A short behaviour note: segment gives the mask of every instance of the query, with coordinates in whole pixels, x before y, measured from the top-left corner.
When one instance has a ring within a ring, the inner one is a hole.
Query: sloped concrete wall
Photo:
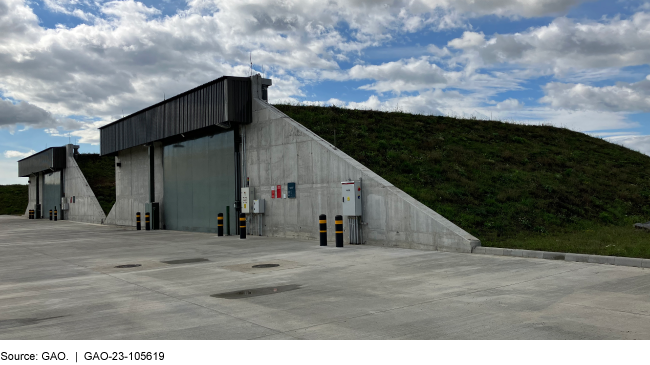
[[[116,163],[120,162],[122,166],[116,168],[116,202],[106,218],[105,224],[131,226],[136,226],[136,213],[141,212],[142,223],[144,228],[145,203],[149,202],[149,161],[148,148],[144,146],[138,146],[119,152],[115,159]],[[163,172],[162,155],[163,151],[161,143],[154,143],[154,173],[155,195],[156,201],[160,203],[160,215],[161,229],[164,215],[163,208]]]
[[[259,98],[253,98],[253,123],[244,127],[246,135],[246,160],[247,174],[250,178],[250,186],[254,188],[254,199],[266,199],[265,235],[309,239],[318,239],[318,214],[326,214],[328,218],[328,240],[334,241],[334,215],[342,214],[341,199],[341,181],[362,179],[363,219],[363,234],[367,244],[383,246],[459,252],[471,252],[474,247],[480,246],[480,241],[423,204],[417,201],[306,128]],[[282,191],[286,192],[288,182],[296,182],[297,199],[271,199],[271,189],[282,184]],[[347,220],[344,219],[345,242],[349,242]]]
[[[66,167],[63,174],[65,196],[69,209],[64,212],[64,219],[81,222],[100,224],[104,223],[106,216],[95,195],[78,165],[73,155],[74,151],[72,143],[66,146]]]

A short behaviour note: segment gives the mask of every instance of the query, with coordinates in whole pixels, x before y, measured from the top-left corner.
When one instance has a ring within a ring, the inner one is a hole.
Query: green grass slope
[[[529,126],[490,121],[470,120],[392,112],[365,111],[326,107],[275,105],[282,111],[407,193],[480,239],[484,246],[492,246],[650,258],[650,234],[631,228],[633,223],[650,220],[650,157],[609,142],[565,129],[546,126]]]
[[[84,175],[88,183],[99,202],[99,203],[107,216],[116,200],[115,179],[115,161],[114,157],[100,157],[99,154],[80,154],[76,157],[76,161]]]
[[[0,185],[0,215],[22,215],[24,214],[28,204],[28,185],[21,185],[18,184],[14,185]]]

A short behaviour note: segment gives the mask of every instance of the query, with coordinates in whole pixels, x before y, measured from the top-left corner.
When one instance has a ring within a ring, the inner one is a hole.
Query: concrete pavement
[[[241,240],[237,237],[217,237],[213,234],[169,231],[143,231],[65,221],[55,222],[30,220],[20,217],[0,216],[0,339],[650,339],[650,273],[647,269],[583,263],[364,246],[318,247],[318,242],[256,237]],[[162,261],[208,259],[189,263],[167,264]],[[230,292],[225,297],[238,297],[231,292],[242,293],[240,300],[211,296]],[[121,269],[114,266],[129,264],[142,266]],[[252,268],[260,264],[279,264],[268,268]]]

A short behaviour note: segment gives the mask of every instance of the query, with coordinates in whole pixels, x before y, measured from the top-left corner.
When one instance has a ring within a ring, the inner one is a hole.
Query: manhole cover
[[[178,264],[184,264],[202,262],[209,261],[208,259],[202,258],[195,258],[191,259],[183,259],[166,261],[162,261],[162,263],[173,265]]]
[[[298,289],[302,286],[293,284],[295,285],[289,285],[279,286],[260,288],[248,289],[222,293],[211,295],[211,297],[227,299],[241,299],[259,296],[274,294]]]
[[[281,265],[277,264],[260,264],[258,265],[253,265],[252,268],[265,268],[278,267]]]
[[[120,265],[114,267],[116,268],[132,268],[139,267],[142,265],[140,264],[126,264],[124,265]]]

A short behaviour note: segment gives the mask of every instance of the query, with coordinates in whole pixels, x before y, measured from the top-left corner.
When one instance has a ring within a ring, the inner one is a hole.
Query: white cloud
[[[379,93],[391,92],[398,95],[403,92],[421,91],[434,89],[455,88],[477,92],[483,97],[493,96],[500,91],[518,89],[521,82],[526,79],[527,74],[514,71],[506,73],[497,71],[481,73],[470,67],[458,71],[450,70],[446,61],[434,56],[424,56],[417,58],[403,59],[396,61],[383,63],[379,65],[356,65],[345,71],[339,70],[333,71],[313,72],[308,75],[302,74],[301,76],[313,79],[342,81],[355,80],[374,80],[375,82],[361,86],[360,89],[375,91]]]
[[[4,152],[4,157],[8,159],[15,159],[17,160],[25,158],[32,155],[36,153],[36,151],[32,150],[26,152],[22,152],[13,150],[8,150]]]
[[[645,79],[636,83],[625,83],[621,82],[611,86],[596,87],[583,84],[567,84],[555,82],[547,84],[544,89],[546,95],[540,101],[546,103],[557,109],[582,110],[617,111],[636,112],[650,112],[650,80]]]
[[[345,78],[349,78],[357,80],[362,79],[372,79],[378,81],[373,84],[362,86],[361,89],[374,90],[381,93],[386,92],[393,92],[410,91],[433,88],[443,86],[449,83],[449,78],[453,76],[443,70],[435,64],[429,62],[427,57],[423,57],[419,59],[402,60],[394,62],[390,62],[379,65],[358,65],[354,66],[345,74]]]
[[[519,101],[515,99],[511,98],[508,99],[503,101],[496,104],[496,109],[501,110],[517,110],[522,108],[522,103]]]
[[[263,64],[275,83],[269,95],[272,101],[296,102],[305,95],[304,84],[324,80],[370,80],[360,88],[381,93],[393,93],[393,98],[384,99],[374,95],[363,102],[347,104],[351,107],[399,109],[436,114],[481,115],[495,114],[495,118],[504,118],[530,110],[522,102],[511,99],[498,103],[490,101],[501,91],[519,89],[522,81],[533,76],[579,67],[617,67],[647,60],[647,17],[642,14],[626,20],[615,19],[582,23],[560,18],[546,27],[540,27],[518,34],[487,36],[467,30],[461,38],[449,42],[448,47],[422,46],[424,57],[413,57],[375,65],[362,63],[359,56],[370,47],[379,47],[404,35],[423,30],[465,27],[471,29],[467,19],[487,15],[517,18],[563,14],[584,0],[393,0],[386,2],[367,0],[307,0],[299,2],[268,0],[226,1],[216,0],[189,0],[185,10],[163,17],[160,10],[132,0],[97,2],[78,0],[46,0],[46,5],[55,11],[87,19],[86,23],[70,28],[44,29],[24,0],[0,0],[0,89],[5,97],[26,102],[4,107],[27,120],[44,120],[26,125],[45,129],[53,136],[65,135],[64,128],[85,143],[98,143],[97,126],[160,101],[164,94],[169,97],[223,75],[248,75],[249,51],[258,71]],[[99,122],[80,122],[54,116],[75,114],[93,117]],[[498,68],[499,62],[523,65],[544,65],[525,69]],[[18,117],[2,117],[0,110],[0,126],[15,127]],[[339,68],[340,61],[359,63],[347,71]],[[399,96],[407,92],[419,92],[419,95]]]
[[[18,177],[18,167],[15,158],[7,159],[9,158],[0,158],[0,185],[13,184],[27,184],[29,178],[23,177]]]
[[[572,7],[581,3],[589,1],[581,0],[485,0],[481,1],[473,0],[429,0],[428,3],[444,4],[445,7],[453,8],[457,11],[474,15],[474,16],[485,15],[493,15],[515,17],[534,17],[556,15],[565,13]]]
[[[582,132],[631,129],[640,127],[639,123],[627,120],[628,113],[617,112],[586,110],[577,111],[559,110],[546,107],[529,107],[514,99],[508,99],[499,103],[491,102],[492,106],[485,106],[485,99],[483,95],[476,93],[467,94],[454,90],[436,90],[421,91],[418,95],[400,96],[381,100],[374,95],[364,102],[352,102],[346,103],[339,100],[332,100],[320,104],[360,109],[369,109],[385,111],[400,111],[430,115],[442,115],[463,118],[470,118],[475,117],[482,120],[498,120],[506,122],[513,122],[531,125],[550,125]],[[630,131],[628,135],[634,133]]]
[[[549,73],[561,76],[573,70],[630,66],[647,64],[650,57],[650,13],[640,12],[627,19],[614,18],[600,21],[576,21],[566,18],[557,18],[549,25],[530,29],[526,32],[511,34],[498,34],[493,36],[484,43],[480,42],[480,36],[475,33],[467,32],[460,38],[450,41],[449,45],[455,45],[466,50],[465,57],[471,61],[486,65],[501,63],[543,67]]]
[[[448,42],[448,46],[459,49],[469,48],[482,46],[486,43],[484,34],[482,32],[480,33],[466,31],[461,38],[454,39]]]
[[[617,136],[605,138],[607,140],[613,143],[619,144],[626,147],[631,149],[645,154],[650,156],[650,135],[624,135],[622,136]]]
[[[81,127],[82,123],[68,118],[57,119],[49,112],[32,104],[25,102],[20,102],[14,105],[11,101],[0,99],[0,128],[7,128],[13,133],[17,125],[22,125],[26,127],[37,128],[55,128],[59,127],[66,130],[72,130]]]

